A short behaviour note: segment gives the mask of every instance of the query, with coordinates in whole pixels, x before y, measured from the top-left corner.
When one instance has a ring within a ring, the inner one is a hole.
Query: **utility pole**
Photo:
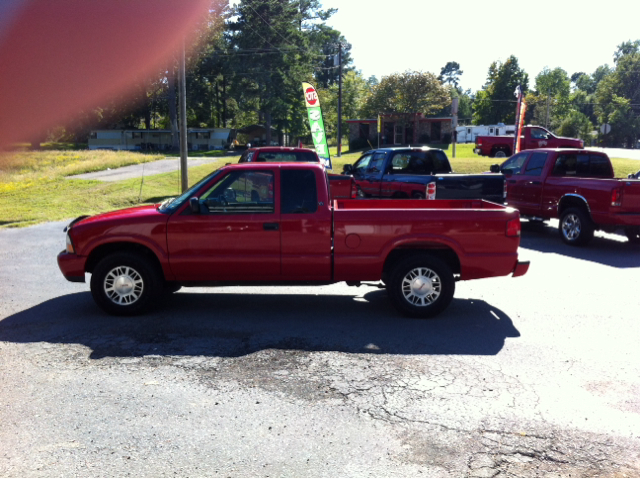
[[[337,157],[341,157],[341,147],[342,133],[341,129],[342,115],[342,43],[339,43],[339,51],[338,55],[339,65],[339,85],[338,108],[338,117],[337,134],[338,138],[337,153]]]
[[[181,191],[183,192],[188,189],[188,178],[187,155],[187,130],[186,107],[186,88],[185,45],[183,40],[180,58],[179,72],[180,80],[180,91],[179,95],[180,115],[180,159],[181,181]]]
[[[546,118],[545,127],[546,128],[548,129],[549,119],[550,99],[550,91],[548,91],[547,102]]]

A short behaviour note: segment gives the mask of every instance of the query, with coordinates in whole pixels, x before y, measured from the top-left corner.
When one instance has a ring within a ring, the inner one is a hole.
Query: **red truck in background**
[[[240,157],[239,163],[273,162],[299,162],[322,163],[315,150],[305,148],[287,147],[256,147],[247,149]],[[338,199],[356,198],[357,194],[357,185],[352,176],[328,173],[330,189],[331,200]]]
[[[206,177],[179,197],[161,204],[136,207],[74,220],[67,228],[66,249],[58,255],[58,265],[67,281],[84,282],[86,272],[91,273],[91,292],[96,303],[109,313],[119,315],[138,313],[155,304],[161,294],[175,292],[182,286],[260,285],[321,285],[344,281],[351,286],[366,281],[383,281],[394,306],[405,315],[428,318],[443,311],[453,298],[455,281],[507,275],[519,276],[526,273],[529,262],[519,262],[520,220],[516,210],[481,200],[338,200],[330,202],[327,176],[323,166],[309,163],[249,163],[225,166]]]
[[[518,153],[500,165],[492,165],[491,170],[505,174],[507,182],[507,204],[519,210],[521,215],[541,219],[560,218],[559,230],[562,240],[569,245],[585,245],[592,239],[595,230],[614,231],[622,227],[631,242],[640,243],[640,181],[634,178],[616,179],[611,162],[607,155],[597,151],[569,149],[538,149]]]
[[[541,148],[584,148],[584,142],[579,139],[560,137],[556,136],[544,128],[539,126],[529,126],[523,127],[521,138],[520,151]],[[510,157],[513,152],[514,135],[506,136],[476,136],[474,153],[479,155],[500,158]]]

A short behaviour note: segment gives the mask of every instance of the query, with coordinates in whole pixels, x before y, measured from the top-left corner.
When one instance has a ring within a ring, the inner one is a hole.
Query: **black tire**
[[[112,315],[123,316],[139,314],[146,310],[155,303],[162,289],[162,279],[161,274],[152,262],[143,256],[127,252],[111,254],[102,259],[96,266],[91,277],[90,287],[92,295],[95,301],[103,310]],[[115,285],[119,282],[119,287]]]
[[[640,228],[636,227],[629,227],[625,229],[625,233],[630,243],[635,244],[640,244]]]
[[[165,282],[164,285],[163,290],[163,294],[172,294],[178,292],[182,287],[182,285],[178,283],[172,282]]]
[[[395,308],[405,316],[423,318],[430,318],[442,312],[451,303],[455,290],[455,280],[450,267],[444,262],[438,258],[427,254],[417,254],[400,260],[392,269],[386,286],[390,300]],[[420,290],[427,284],[428,288],[423,294]],[[416,285],[420,285],[416,292]]]
[[[573,246],[583,246],[587,244],[593,239],[595,227],[588,213],[582,208],[577,208],[569,208],[563,211],[560,217],[559,232],[562,239],[566,244]]]
[[[507,156],[506,152],[503,150],[496,150],[493,156],[496,158],[506,158]]]
[[[425,194],[421,192],[417,191],[414,191],[412,194],[412,199],[425,199]]]

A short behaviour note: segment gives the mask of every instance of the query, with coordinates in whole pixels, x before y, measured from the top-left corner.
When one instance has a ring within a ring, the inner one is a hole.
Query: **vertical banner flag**
[[[515,117],[515,132],[512,151],[514,155],[519,152],[520,140],[520,128],[519,130],[520,119],[519,115],[520,115],[522,96],[522,92],[519,84],[514,91],[514,96],[516,96],[517,100],[516,112]]]
[[[524,98],[522,98],[518,118],[519,120],[516,126],[517,132],[517,138],[516,149],[514,150],[514,154],[520,152],[520,144],[524,121],[526,110],[526,102]]]
[[[320,101],[315,88],[310,83],[302,82],[305,102],[307,110],[311,133],[313,140],[316,152],[327,169],[332,169],[332,166],[327,143],[320,104]]]
[[[380,114],[378,114],[377,119],[377,132],[378,148],[380,147],[380,143],[381,131],[381,118]]]

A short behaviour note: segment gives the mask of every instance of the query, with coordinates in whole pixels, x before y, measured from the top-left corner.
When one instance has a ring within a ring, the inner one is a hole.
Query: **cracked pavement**
[[[131,318],[106,317],[93,303],[86,284],[67,283],[58,270],[54,256],[64,247],[63,223],[50,223],[22,229],[0,230],[0,473],[3,477],[98,476],[250,476],[601,477],[636,477],[640,475],[640,341],[638,282],[640,248],[615,235],[599,235],[590,247],[578,249],[562,245],[554,227],[524,224],[521,257],[532,261],[529,273],[521,278],[500,278],[459,283],[450,308],[437,319],[425,321],[402,318],[389,306],[384,290],[340,284],[324,287],[183,289],[146,316]]]

